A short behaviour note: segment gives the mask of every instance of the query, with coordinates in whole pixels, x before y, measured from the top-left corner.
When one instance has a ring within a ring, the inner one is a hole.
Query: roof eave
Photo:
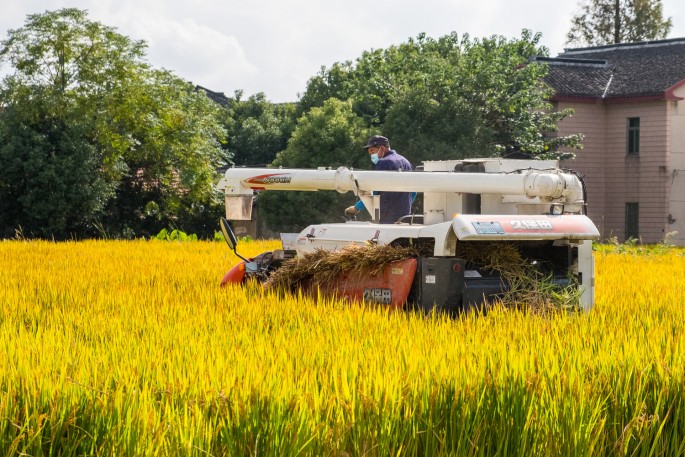
[[[573,95],[561,94],[555,93],[550,99],[551,102],[568,102],[593,103],[602,103],[601,97],[584,95]]]
[[[622,96],[616,97],[607,97],[603,98],[599,96],[581,96],[560,94],[556,94],[551,97],[550,101],[555,102],[576,102],[590,104],[610,104],[631,103],[635,103],[657,101],[677,101],[685,99],[677,96],[672,92],[678,87],[674,87],[673,90],[670,89],[661,94],[649,95]],[[684,80],[680,85],[685,84]]]
[[[674,92],[679,88],[685,85],[685,79],[683,79],[670,87],[666,89],[665,94],[668,100],[682,100],[685,98],[676,96]]]

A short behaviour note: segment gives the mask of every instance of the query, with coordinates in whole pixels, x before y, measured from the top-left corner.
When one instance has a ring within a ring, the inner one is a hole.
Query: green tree
[[[320,69],[319,73],[308,81],[307,88],[297,104],[298,113],[298,117],[307,112],[312,108],[322,106],[325,101],[331,98],[337,98],[342,100],[346,100],[350,99],[353,93],[353,89],[352,84],[354,79],[352,62],[343,62],[341,63],[334,63],[329,70],[325,66]]]
[[[672,27],[672,22],[671,18],[664,19],[661,0],[584,0],[580,5],[580,12],[572,18],[572,26],[567,35],[567,44],[582,46],[592,46],[661,39],[666,38]]]
[[[226,159],[219,144],[225,132],[218,121],[218,107],[186,82],[165,71],[151,69],[145,62],[145,44],[120,35],[112,28],[89,20],[85,11],[69,8],[29,16],[22,28],[8,31],[8,39],[0,43],[0,63],[8,64],[15,70],[0,83],[0,161],[13,164],[0,170],[0,235],[9,235],[20,225],[26,234],[61,238],[93,234],[96,227],[113,235],[134,234],[140,229],[180,222],[179,214],[198,215],[198,208],[217,207],[217,195],[213,189],[216,167]]]
[[[371,163],[363,147],[370,134],[363,119],[353,113],[351,103],[332,98],[325,101],[322,107],[313,108],[300,119],[286,149],[279,153],[272,165],[287,168],[306,168],[329,167],[336,168],[342,166],[357,168],[370,168]],[[344,195],[334,191],[300,192],[266,191],[259,194],[257,200],[258,212],[272,230],[290,232],[303,230],[308,224],[336,221],[343,215],[344,209],[355,201],[355,197],[350,193]]]
[[[355,63],[334,64],[330,70],[324,69],[310,80],[302,100],[304,107],[319,106],[328,95],[351,101],[354,112],[371,127],[388,135],[393,146],[415,164],[423,160],[507,155],[511,152],[523,151],[542,158],[558,155],[558,149],[579,147],[580,136],[557,137],[553,134],[558,120],[568,115],[570,111],[552,113],[548,100],[552,91],[541,82],[548,68],[539,64],[528,65],[530,57],[549,54],[547,49],[539,45],[540,35],[524,31],[518,40],[495,36],[483,39],[472,39],[467,35],[460,37],[455,33],[434,40],[423,34],[398,46],[365,52]]]
[[[242,91],[236,91],[235,97],[229,100],[226,110],[224,123],[228,132],[228,137],[225,148],[232,155],[235,165],[254,166],[263,166],[271,163],[279,152],[285,149],[296,122],[295,103],[272,104],[268,101],[263,93],[254,94],[246,100],[241,100]]]
[[[115,141],[128,141],[128,146],[120,156],[126,168],[118,180],[116,197],[110,201],[101,219],[103,228],[119,236],[140,235],[151,236],[164,227],[178,227],[186,232],[209,236],[216,230],[216,221],[222,213],[221,200],[215,189],[218,178],[216,169],[230,157],[221,148],[224,131],[219,122],[221,108],[200,92],[195,91],[193,85],[166,71],[149,70],[140,75],[145,78],[129,88],[127,96],[117,108],[119,128],[114,132]]]
[[[114,185],[99,172],[103,164],[92,141],[87,140],[91,128],[82,117],[59,112],[64,99],[58,100],[48,91],[33,90],[30,94],[16,94],[14,102],[0,109],[0,210],[0,235],[11,236],[15,229],[21,229],[24,234],[47,236],[54,234],[62,237],[87,230],[93,221],[93,215],[102,211],[104,201],[114,195]],[[34,96],[40,97],[40,106],[35,106]]]

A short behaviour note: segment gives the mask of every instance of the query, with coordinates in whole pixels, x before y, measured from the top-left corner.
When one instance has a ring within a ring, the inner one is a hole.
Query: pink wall
[[[598,227],[603,239],[615,236],[621,241],[625,241],[625,202],[639,202],[639,236],[643,243],[655,243],[661,240],[668,231],[669,195],[671,170],[670,161],[670,101],[652,101],[636,103],[600,103],[580,101],[576,102],[561,101],[556,103],[559,109],[575,108],[575,115],[560,122],[560,136],[579,132],[585,134],[584,149],[576,152],[576,160],[564,161],[563,166],[574,169],[584,175],[588,191],[588,215]],[[640,117],[640,154],[636,155],[627,155],[627,119],[631,117]]]

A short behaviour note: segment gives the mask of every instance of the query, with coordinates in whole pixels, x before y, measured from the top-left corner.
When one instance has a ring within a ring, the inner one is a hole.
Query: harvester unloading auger
[[[252,259],[244,259],[226,274],[221,284],[241,283],[252,277],[268,283],[276,279],[283,285],[283,270],[295,271],[285,281],[306,290],[398,307],[411,306],[427,310],[437,309],[453,313],[479,307],[522,287],[537,295],[535,283],[543,281],[553,289],[575,289],[578,306],[588,311],[594,303],[594,265],[591,241],[599,238],[599,231],[585,213],[585,193],[583,181],[575,172],[560,169],[556,161],[497,159],[425,161],[422,171],[359,171],[343,167],[333,170],[230,168],[218,186],[224,190],[227,220],[250,220],[254,191],[275,190],[352,192],[362,200],[374,221],[310,225],[298,234],[282,237],[282,249],[264,253]],[[409,215],[394,224],[379,224],[379,198],[373,191],[423,192],[423,215]],[[512,251],[509,262],[518,263],[528,277],[528,283],[498,267],[502,260],[494,258]],[[226,220],[222,220],[222,227],[231,247],[235,250],[235,239]],[[332,267],[318,272],[315,267],[327,264]]]

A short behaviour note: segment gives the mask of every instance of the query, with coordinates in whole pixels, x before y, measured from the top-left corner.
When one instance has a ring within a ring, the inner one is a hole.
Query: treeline
[[[212,236],[223,213],[223,198],[216,189],[220,170],[228,166],[338,167],[371,168],[362,146],[369,135],[381,133],[391,138],[391,146],[417,165],[423,160],[499,156],[523,152],[539,158],[566,156],[580,145],[581,135],[558,137],[556,123],[571,113],[553,111],[548,101],[553,91],[542,82],[548,68],[537,63],[529,64],[529,57],[549,55],[539,36],[524,30],[519,38],[494,37],[478,39],[452,34],[434,39],[422,34],[399,45],[365,52],[353,62],[336,63],[311,78],[297,102],[274,105],[261,93],[245,98],[240,90],[218,104],[194,85],[165,70],[151,68],[145,61],[145,43],[118,34],[113,28],[89,20],[85,11],[71,8],[29,16],[22,28],[8,31],[8,38],[0,43],[0,62],[12,70],[0,83],[0,237],[24,236],[64,239],[100,236],[127,238],[154,235],[163,228],[176,228],[203,236]],[[293,231],[312,223],[337,220],[355,197],[334,192],[264,192],[257,197],[257,213],[273,231]]]

